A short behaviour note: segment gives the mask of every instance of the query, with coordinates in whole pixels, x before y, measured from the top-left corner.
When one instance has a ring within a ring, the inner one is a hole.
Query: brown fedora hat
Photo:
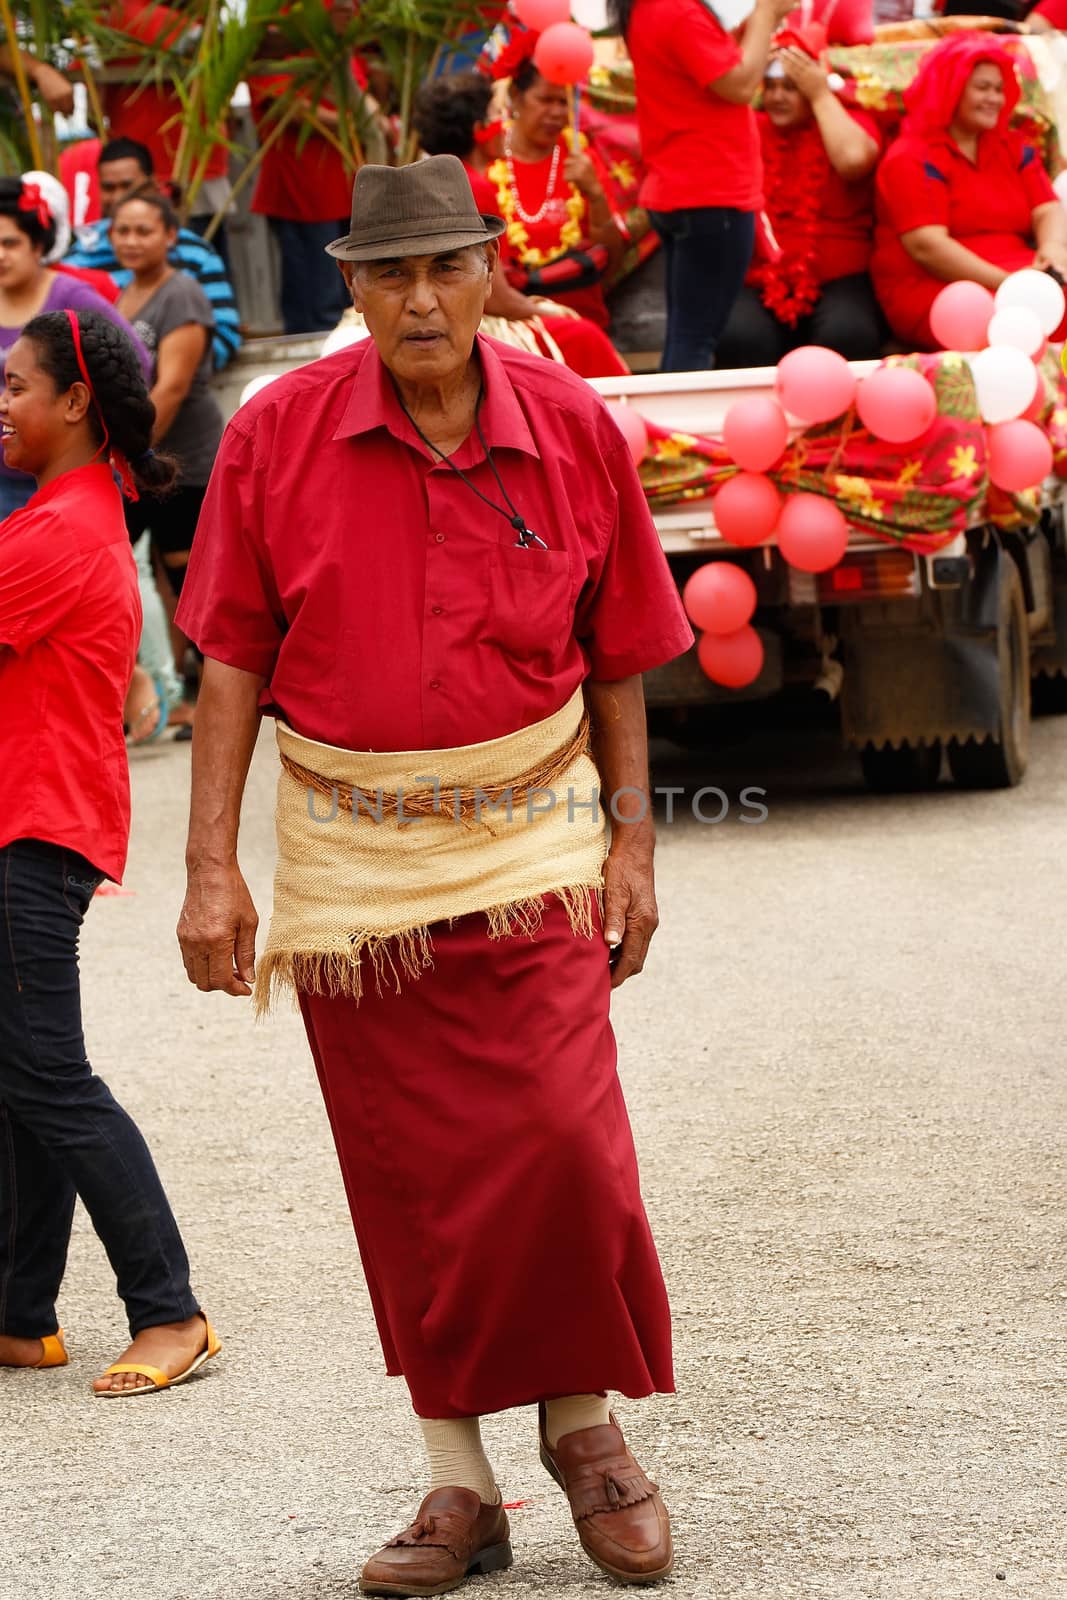
[[[437,155],[400,168],[370,164],[358,169],[353,187],[350,233],[326,246],[327,253],[342,260],[361,261],[443,253],[491,240],[505,231],[502,218],[478,213],[468,176],[461,161],[455,155]]]

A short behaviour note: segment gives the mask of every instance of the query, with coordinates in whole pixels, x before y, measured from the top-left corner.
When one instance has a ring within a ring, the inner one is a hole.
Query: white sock
[[[426,1419],[419,1417],[418,1421],[422,1430],[431,1471],[431,1490],[444,1487],[463,1487],[477,1493],[484,1504],[491,1505],[498,1503],[501,1498],[492,1467],[483,1450],[479,1418]]]
[[[547,1401],[545,1429],[548,1445],[554,1449],[561,1436],[586,1428],[608,1424],[610,1419],[610,1405],[607,1397],[593,1394],[582,1394]]]

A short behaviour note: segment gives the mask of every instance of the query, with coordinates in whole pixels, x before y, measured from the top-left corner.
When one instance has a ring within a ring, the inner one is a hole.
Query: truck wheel
[[[904,745],[898,749],[887,746],[880,749],[868,744],[861,752],[860,759],[866,786],[874,793],[886,794],[916,792],[933,788],[939,780],[942,760],[942,745],[938,740],[929,745]]]
[[[1067,713],[1067,675],[1040,672],[1032,679],[1031,688],[1032,711],[1036,715],[1058,715]]]
[[[1031,712],[1029,642],[1024,596],[1018,571],[1013,561],[1007,560],[1000,588],[996,649],[998,665],[999,713],[997,732],[982,740],[950,741],[948,748],[949,767],[956,783],[965,788],[986,789],[1016,786],[1024,776],[1028,758]]]

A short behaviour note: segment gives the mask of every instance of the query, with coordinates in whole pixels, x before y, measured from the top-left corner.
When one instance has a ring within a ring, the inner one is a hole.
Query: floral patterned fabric
[[[938,402],[938,417],[920,445],[900,446],[880,442],[864,429],[853,408],[844,418],[804,430],[793,439],[779,468],[769,475],[783,493],[806,491],[834,498],[853,528],[919,553],[934,553],[968,528],[989,522],[1008,529],[1033,519],[1039,494],[1009,495],[993,487],[988,480],[985,427],[979,416],[971,373],[962,355],[951,353],[892,357],[884,364],[908,366],[922,373],[934,387]],[[665,430],[648,423],[650,448],[639,470],[649,504],[654,509],[709,495],[737,470],[719,439]],[[1056,473],[1067,478],[1067,382],[1051,357],[1041,369],[1044,401],[1041,423],[1052,440]]]

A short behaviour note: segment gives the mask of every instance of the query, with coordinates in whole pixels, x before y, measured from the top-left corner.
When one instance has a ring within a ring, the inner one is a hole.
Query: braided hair
[[[24,185],[21,177],[3,176],[0,180],[0,215],[13,221],[23,234],[27,236],[32,244],[40,247],[42,255],[46,255],[53,247],[56,237],[55,224],[49,211],[47,223],[41,221],[36,209],[23,209],[20,203],[24,197]]]
[[[103,443],[105,426],[111,446],[127,458],[136,486],[158,496],[173,488],[178,475],[178,464],[172,456],[154,453],[150,445],[156,410],[147,391],[138,355],[131,340],[121,328],[98,312],[80,311],[77,316],[83,359],[97,403],[86,414],[95,437]],[[51,378],[60,395],[83,380],[78,363],[70,321],[65,311],[40,314],[25,325],[21,336],[33,343],[39,365]]]

